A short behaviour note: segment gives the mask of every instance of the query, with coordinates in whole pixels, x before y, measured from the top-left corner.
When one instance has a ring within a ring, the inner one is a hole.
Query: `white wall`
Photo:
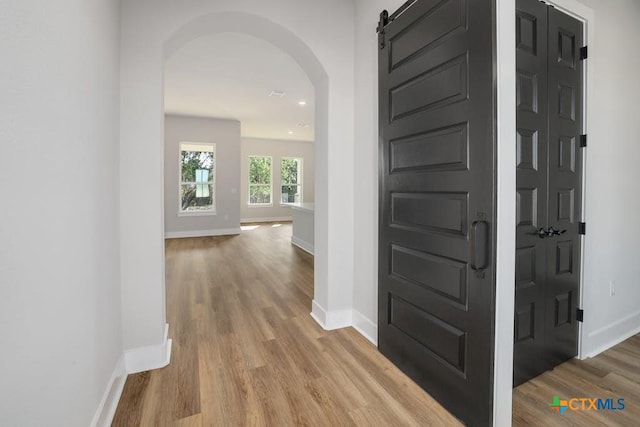
[[[2,1],[0,17],[0,95],[0,199],[0,338],[0,426],[86,426],[90,424],[122,354],[122,339],[119,278],[118,181],[119,1],[110,0],[83,1],[79,0]]]
[[[355,77],[354,81],[355,87],[355,151],[357,155],[353,170],[355,184],[353,202],[355,219],[353,233],[357,249],[354,253],[353,321],[355,326],[371,340],[377,343],[377,291],[378,277],[377,273],[378,255],[378,54],[376,26],[380,13],[386,8],[391,15],[405,0],[355,0]]]
[[[293,157],[302,158],[302,166],[303,202],[314,202],[314,143],[307,141],[287,141],[251,138],[242,138],[241,163],[241,196],[240,200],[242,221],[291,218],[291,208],[280,203],[281,199],[280,161],[284,157]],[[248,205],[248,171],[249,159],[251,155],[271,156],[273,175],[272,179],[273,191],[272,195],[273,207],[253,207]]]
[[[240,121],[165,115],[164,188],[165,237],[201,236],[240,233],[240,220],[240,135]],[[178,215],[180,202],[179,197],[179,157],[180,141],[216,143],[215,195],[216,199],[216,214],[203,216]]]
[[[315,190],[316,214],[315,311],[325,325],[348,324],[350,319],[340,316],[352,306],[353,250],[353,129],[353,3],[348,1],[284,0],[273,2],[253,0],[203,2],[199,0],[172,1],[139,0],[123,2],[122,26],[121,125],[121,254],[124,345],[129,349],[162,344],[165,318],[162,197],[163,86],[162,75],[164,57],[195,37],[216,32],[239,31],[265,39],[291,55],[308,75],[314,86],[316,97],[316,169]],[[134,186],[141,181],[158,183],[157,188],[149,185],[143,194]],[[319,16],[331,16],[331,31],[327,30],[326,20]],[[141,161],[149,166],[143,171],[137,167]]]

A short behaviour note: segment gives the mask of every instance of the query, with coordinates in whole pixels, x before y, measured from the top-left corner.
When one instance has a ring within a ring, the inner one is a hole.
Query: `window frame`
[[[274,168],[273,157],[268,155],[259,155],[249,155],[247,165],[247,192],[247,206],[252,208],[269,207],[274,207],[273,180],[273,170]],[[251,203],[251,190],[252,186],[267,186],[267,184],[251,184],[251,158],[266,158],[270,159],[270,171],[269,185],[270,203]]]
[[[217,193],[216,189],[217,177],[217,150],[216,143],[211,142],[179,141],[178,146],[178,216],[213,216],[217,214]],[[213,159],[212,180],[211,184],[213,189],[212,200],[212,204],[210,209],[196,210],[183,210],[182,205],[182,188],[184,184],[193,184],[197,185],[197,182],[182,182],[182,151],[196,151],[194,150],[184,150],[182,145],[201,146],[213,149],[211,150],[202,150],[205,151],[209,151],[213,153]]]
[[[303,188],[304,190],[303,181],[303,157],[289,156],[284,156],[280,158],[280,193],[279,204],[285,206],[289,206],[294,204],[303,202]],[[296,184],[284,183],[282,180],[282,164],[283,160],[298,160],[298,183]],[[283,202],[282,199],[283,194],[282,189],[283,186],[299,186],[299,202]]]

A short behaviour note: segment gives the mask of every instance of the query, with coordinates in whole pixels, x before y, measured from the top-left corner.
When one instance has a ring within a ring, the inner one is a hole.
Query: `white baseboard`
[[[168,232],[165,232],[165,239],[182,238],[205,237],[214,236],[233,235],[237,235],[241,233],[241,228],[231,228],[229,229],[200,230]]]
[[[297,237],[293,236],[291,238],[291,243],[296,246],[312,255],[314,255],[314,245]]]
[[[312,302],[312,310],[311,315],[318,324],[325,330],[332,330],[352,326],[352,310],[343,310],[327,311],[314,300]]]
[[[354,309],[352,313],[352,319],[353,327],[362,335],[374,345],[377,346],[377,325],[358,311]]]
[[[640,311],[623,318],[611,324],[588,333],[586,340],[583,340],[582,347],[583,351],[582,358],[588,358],[593,357],[601,353],[633,336],[640,333]]]
[[[243,218],[240,220],[241,224],[252,223],[278,222],[288,222],[292,221],[292,216],[283,216],[281,217],[269,217],[247,218]]]
[[[111,425],[114,416],[126,381],[127,375],[125,368],[124,356],[121,356],[117,363],[97,410],[90,425],[92,427],[107,427]]]
[[[126,351],[124,356],[126,371],[129,374],[131,374],[166,367],[170,362],[172,340],[168,338],[168,325],[166,323],[163,341],[160,345],[138,348]]]

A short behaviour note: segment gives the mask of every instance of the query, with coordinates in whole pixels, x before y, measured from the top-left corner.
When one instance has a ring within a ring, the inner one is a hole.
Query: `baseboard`
[[[90,425],[92,427],[107,427],[111,425],[114,416],[126,381],[127,375],[125,368],[124,356],[121,356],[117,363],[97,410]]]
[[[318,324],[325,330],[332,330],[352,326],[352,310],[343,310],[327,311],[314,300],[312,302],[312,310],[311,315]]]
[[[312,255],[314,255],[314,248],[313,244],[298,238],[292,235],[291,239],[291,243],[296,246]]]
[[[166,323],[163,341],[160,345],[144,347],[125,351],[125,361],[126,373],[131,374],[166,367],[170,362],[172,340],[168,338],[168,325]]]
[[[587,335],[587,343],[582,343],[583,353],[582,358],[588,358],[593,357],[637,334],[640,333],[640,311],[623,318],[607,326],[591,332]]]
[[[231,228],[229,229],[200,230],[183,231],[169,232],[165,232],[165,239],[183,238],[204,237],[214,236],[233,235],[237,235],[241,233],[241,228]]]
[[[248,218],[243,218],[240,220],[241,224],[253,223],[257,223],[280,222],[288,222],[292,221],[292,216],[285,216],[281,217],[270,217]]]
[[[358,311],[354,309],[352,312],[352,323],[354,328],[362,335],[374,345],[377,346],[377,325]]]

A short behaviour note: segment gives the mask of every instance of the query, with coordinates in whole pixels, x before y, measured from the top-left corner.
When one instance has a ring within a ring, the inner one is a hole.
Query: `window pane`
[[[299,184],[299,159],[287,158],[283,158],[281,161],[281,182],[284,184]]]
[[[300,202],[300,185],[282,185],[282,203],[296,203]]]
[[[181,189],[181,207],[183,211],[196,211],[213,210],[213,184],[182,184]]]
[[[249,184],[271,184],[271,157],[266,157],[250,156],[249,161]]]
[[[215,162],[214,153],[209,151],[182,151],[181,153],[181,177],[183,182],[196,182],[196,171],[207,171],[207,179],[203,182],[213,182],[213,171]]]
[[[249,204],[271,204],[271,189],[269,185],[250,185],[250,191]]]

